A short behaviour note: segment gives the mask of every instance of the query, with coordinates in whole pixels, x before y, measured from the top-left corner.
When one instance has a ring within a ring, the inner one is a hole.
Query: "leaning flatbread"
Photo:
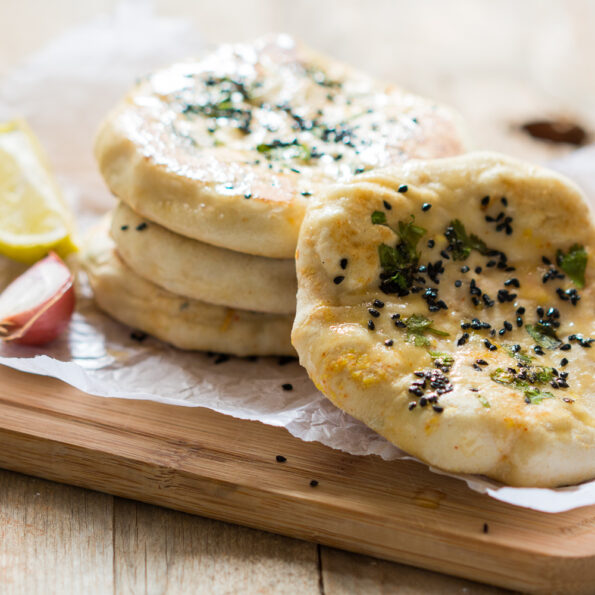
[[[132,327],[143,331],[182,349],[212,351],[242,356],[253,355],[291,355],[295,353],[290,343],[292,316],[265,314],[227,308],[175,295],[140,277],[125,265],[117,254],[105,224],[91,234],[82,252],[82,264],[88,275],[95,299],[99,307],[116,319]]]
[[[298,306],[292,339],[302,362],[321,391],[337,405],[407,451],[437,467],[454,472],[481,473],[513,485],[550,486],[575,483],[595,477],[595,349],[590,348],[595,339],[595,230],[584,198],[573,184],[552,172],[492,154],[479,153],[457,158],[405,164],[397,168],[365,174],[358,182],[338,187],[312,204],[302,227],[298,248]]]
[[[111,231],[118,253],[127,265],[138,274],[173,293],[216,304],[253,311],[286,314],[294,313],[297,288],[294,259],[274,259],[230,251],[179,235],[141,217],[121,202],[113,213]]]
[[[427,158],[458,154],[464,150],[459,117],[446,108],[385,83],[381,83],[334,60],[323,57],[284,35],[262,38],[252,43],[221,46],[201,60],[178,63],[141,81],[106,119],[97,137],[95,150],[100,169],[111,191],[140,214],[180,234],[231,250],[278,258],[293,258],[299,229],[310,194],[317,195],[322,184],[347,178],[365,170],[414,157]]]

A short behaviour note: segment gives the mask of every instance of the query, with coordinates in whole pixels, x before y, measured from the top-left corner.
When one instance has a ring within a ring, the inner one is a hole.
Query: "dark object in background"
[[[561,143],[579,146],[585,145],[588,139],[588,135],[584,128],[572,122],[561,120],[557,121],[551,120],[536,120],[522,124],[521,129],[535,139],[546,141],[553,143]]]

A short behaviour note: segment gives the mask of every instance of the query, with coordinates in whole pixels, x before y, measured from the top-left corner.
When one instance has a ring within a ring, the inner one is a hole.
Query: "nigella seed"
[[[483,366],[487,366],[488,364],[488,362],[482,359],[477,359],[476,362],[478,365]]]
[[[567,351],[571,349],[571,344],[569,343],[567,343],[560,346],[560,350]]]
[[[372,331],[376,330],[375,329],[375,325],[373,321],[371,320],[369,320],[367,325],[369,330]]]
[[[432,249],[435,245],[435,241],[433,239],[429,239],[427,243],[428,248]]]
[[[370,315],[376,318],[377,318],[380,316],[380,312],[379,311],[372,308],[369,308],[368,311]]]
[[[483,526],[483,533],[486,534],[489,532],[489,528],[488,523],[484,523]]]
[[[508,331],[512,331],[513,329],[513,328],[512,324],[508,321],[504,321],[503,325],[506,330]]]
[[[539,306],[536,310],[537,315],[541,318],[543,318],[544,314],[544,310],[543,307]]]
[[[433,405],[432,407],[435,412],[438,413],[442,413],[444,410],[444,408],[438,405]]]
[[[517,327],[521,328],[523,325],[523,320],[521,316],[518,316],[516,320]]]
[[[138,231],[142,231],[146,229],[148,226],[149,225],[145,222],[142,222],[136,226],[136,230]]]
[[[482,270],[482,267],[478,266],[475,269],[475,273],[477,274],[481,274]]]
[[[292,391],[293,389],[293,385],[290,383],[286,383],[282,385],[282,389],[285,391]]]
[[[251,199],[252,195],[251,193],[246,193],[245,195],[244,193],[244,198],[247,199]]]
[[[129,229],[129,226],[127,225],[122,225],[121,228],[122,231],[125,231]]]
[[[482,369],[478,364],[474,363],[473,363],[472,367],[477,371],[481,372],[482,370]]]
[[[560,365],[561,367],[565,367],[569,362],[570,361],[566,358],[562,358],[561,362],[560,360]]]
[[[320,484],[319,483],[317,480],[313,479],[314,480],[311,480],[309,485],[312,487],[316,487]]]
[[[385,347],[386,346],[389,347],[393,346],[394,342],[393,339],[389,339],[384,342]]]
[[[537,345],[536,344],[533,349],[536,354],[540,355],[544,355],[544,352],[541,346]]]
[[[469,266],[465,265],[460,269],[461,274],[462,273],[466,273],[470,270]]]
[[[426,397],[422,396],[419,401],[419,405],[422,407],[424,407],[427,405],[428,401]]]
[[[455,287],[457,287],[458,288],[462,286],[462,281],[460,280],[456,280],[454,283]]]
[[[340,265],[341,269],[345,270],[348,264],[348,259],[346,258],[342,258],[340,261]]]
[[[401,193],[406,193],[408,190],[408,186],[404,184],[401,184],[398,189],[398,192]]]
[[[465,344],[469,338],[469,333],[463,333],[457,342],[457,346],[461,346],[465,345]]]
[[[412,410],[417,406],[417,402],[416,401],[412,401],[408,403],[408,408],[410,411]]]
[[[276,461],[280,463],[283,463],[287,461],[286,457],[282,455],[276,455]]]
[[[552,264],[550,259],[544,256],[542,256],[542,262],[546,265],[550,265]]]
[[[450,255],[445,251],[447,250],[442,250],[440,253],[440,255],[444,258],[448,260],[450,259]]]
[[[516,312],[518,315],[522,315],[526,313],[524,312],[526,311],[524,307],[519,307],[516,311]]]
[[[493,351],[497,350],[497,346],[493,344],[487,339],[486,340],[485,338],[484,343],[485,346],[488,350]]]
[[[484,196],[481,200],[481,204],[482,206],[486,206],[488,205],[490,201],[490,197],[488,196]]]
[[[344,281],[345,277],[340,275],[341,276],[336,276],[333,280],[334,284],[338,285]]]
[[[387,210],[391,210],[392,208],[392,206],[385,200],[384,199],[383,204],[385,209]]]
[[[430,210],[432,206],[430,203],[424,203],[421,208],[422,211],[426,212]]]
[[[384,302],[378,299],[375,299],[373,303],[373,305],[377,308],[383,308],[385,304],[384,303]]]
[[[501,202],[504,206],[508,206],[508,202],[506,197],[502,197],[501,200]]]

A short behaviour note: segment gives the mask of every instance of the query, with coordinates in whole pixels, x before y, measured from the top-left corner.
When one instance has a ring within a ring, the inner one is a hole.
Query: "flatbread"
[[[185,236],[228,249],[275,258],[293,258],[300,224],[310,195],[314,196],[329,182],[344,180],[365,170],[416,157],[426,158],[456,155],[465,149],[460,118],[448,109],[370,77],[343,64],[320,55],[284,35],[262,38],[250,44],[223,45],[202,59],[178,63],[139,82],[106,119],[97,136],[95,150],[100,170],[112,192],[143,216]]]
[[[203,243],[177,234],[136,214],[125,203],[120,203],[113,213],[111,231],[119,255],[128,266],[142,277],[174,293],[215,304],[261,312],[291,314],[295,312],[297,286],[294,259],[274,259],[235,252]]]
[[[213,351],[241,356],[256,355],[295,355],[289,340],[292,316],[267,314],[232,309],[182,297],[163,289],[134,273],[117,255],[113,242],[109,236],[107,222],[91,234],[81,254],[82,264],[89,278],[96,302],[100,308],[120,322],[145,332],[182,349]]]
[[[298,288],[297,314],[292,337],[301,361],[320,390],[337,405],[400,447],[432,465],[453,472],[483,474],[516,486],[558,486],[595,478],[595,349],[590,347],[595,335],[595,231],[584,197],[571,182],[552,172],[494,154],[479,153],[450,159],[409,163],[397,168],[371,172],[352,184],[338,186],[312,203],[301,230],[297,258]]]

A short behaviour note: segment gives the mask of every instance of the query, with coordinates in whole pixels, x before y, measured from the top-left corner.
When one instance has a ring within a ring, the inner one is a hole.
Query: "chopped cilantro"
[[[547,391],[542,391],[538,385],[546,384],[552,380],[553,376],[553,368],[537,367],[527,376],[527,380],[523,377],[518,377],[512,369],[506,369],[498,368],[491,373],[490,378],[497,383],[510,385],[519,390],[524,394],[526,402],[532,404],[539,404],[543,399],[550,398],[554,398],[554,395]]]
[[[543,399],[550,398],[554,398],[553,394],[547,391],[542,391],[536,387],[529,387],[524,392],[526,400],[532,404],[536,404],[540,403]]]
[[[588,257],[584,247],[578,244],[574,244],[569,250],[567,254],[564,254],[562,250],[557,250],[556,260],[558,265],[568,276],[578,288],[583,288],[585,284],[585,273]]]
[[[383,243],[378,246],[379,259],[382,270],[380,288],[386,293],[396,293],[400,295],[406,295],[416,273],[420,255],[417,250],[417,246],[421,238],[426,232],[425,228],[415,225],[413,214],[410,221],[406,222],[400,221],[396,229],[388,225],[385,212],[380,211],[374,211],[371,216],[371,223],[377,225],[387,225],[399,238],[399,242],[395,248]]]
[[[434,328],[432,321],[423,315],[417,314],[413,314],[404,321],[407,328],[407,340],[414,343],[417,346],[426,346],[430,344],[429,338],[425,336],[426,332],[438,336],[449,336],[449,333]]]
[[[264,154],[269,159],[277,159],[281,158],[288,159],[300,159],[303,161],[309,161],[312,155],[311,151],[305,144],[300,143],[295,138],[292,142],[285,142],[276,140],[271,143],[262,143],[257,145],[256,148],[258,152]]]
[[[483,395],[479,394],[478,393],[477,397],[479,401],[484,408],[490,408],[491,406],[488,400]]]
[[[385,224],[387,223],[386,214],[382,211],[374,211],[371,216],[371,222],[374,224]]]
[[[526,366],[532,365],[533,358],[526,354],[521,351],[517,351],[510,345],[503,345],[503,347],[510,356],[518,361],[522,364]]]
[[[434,362],[435,366],[446,372],[451,368],[454,363],[454,359],[452,355],[443,352],[429,351],[429,353],[432,358]]]
[[[557,336],[555,330],[550,326],[545,324],[537,323],[534,325],[524,325],[527,332],[536,342],[540,346],[547,349],[554,349],[563,344]]]
[[[451,252],[453,260],[466,260],[469,256],[472,250],[475,250],[484,255],[489,251],[486,245],[479,237],[474,234],[468,235],[464,226],[460,220],[457,219],[450,222],[445,231],[445,235],[451,248]]]

